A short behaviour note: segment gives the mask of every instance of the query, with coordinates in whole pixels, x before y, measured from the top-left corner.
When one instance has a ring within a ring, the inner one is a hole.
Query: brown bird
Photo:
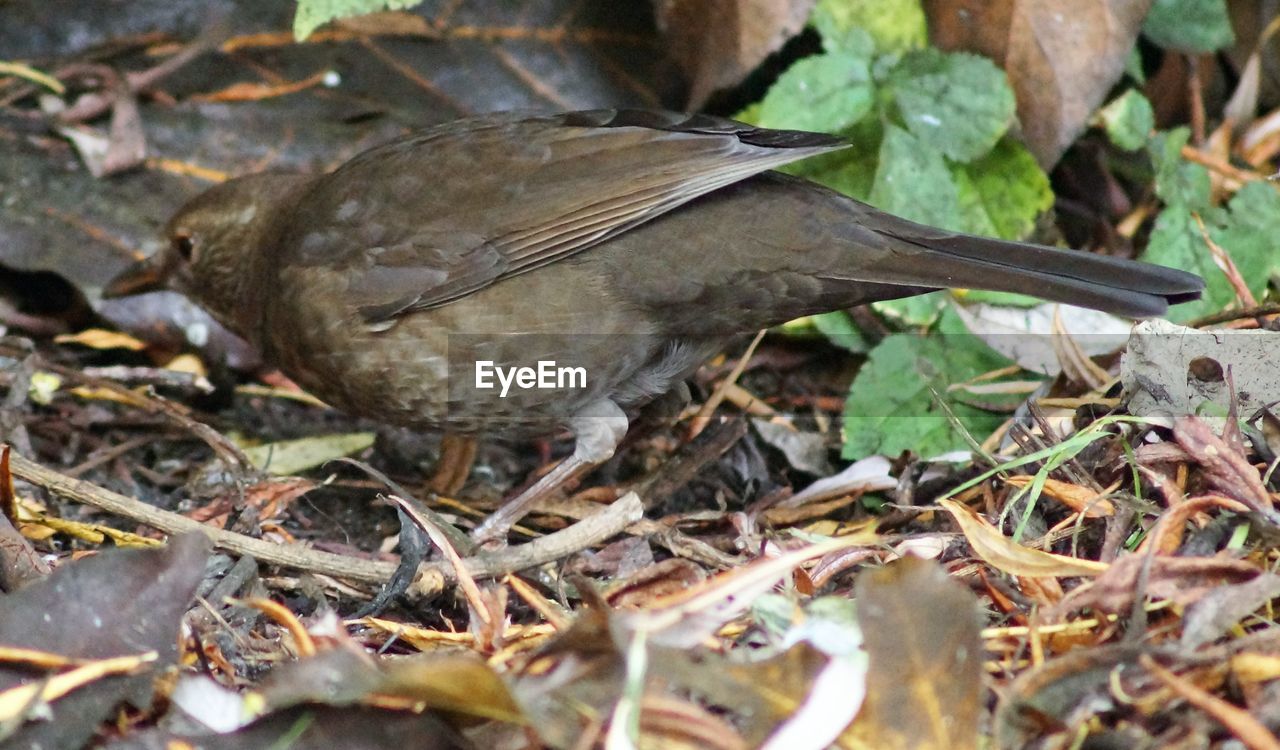
[[[132,293],[166,285],[188,294],[308,390],[341,410],[395,424],[468,433],[548,433],[567,426],[577,438],[573,455],[476,530],[482,538],[500,538],[532,503],[573,475],[610,457],[638,408],[673,389],[730,338],[802,316],[949,287],[1015,292],[1132,317],[1160,316],[1170,304],[1196,298],[1204,286],[1199,276],[1150,264],[949,232],[900,219],[813,183],[768,170],[845,145],[827,134],[762,129],[715,117],[640,110],[598,110],[546,116],[497,114],[456,121],[408,135],[364,152],[327,175],[267,173],[242,177],[212,188],[185,205],[168,224],[169,247],[110,284],[108,294]]]

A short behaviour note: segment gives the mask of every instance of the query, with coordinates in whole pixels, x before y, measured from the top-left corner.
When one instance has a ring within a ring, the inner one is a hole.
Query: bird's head
[[[103,290],[103,297],[119,297],[166,289],[181,292],[209,311],[216,319],[243,336],[248,335],[253,322],[251,315],[259,306],[251,283],[272,251],[279,213],[292,203],[311,177],[287,173],[260,173],[230,180],[206,191],[185,204],[165,226],[166,247],[132,266],[113,279]]]

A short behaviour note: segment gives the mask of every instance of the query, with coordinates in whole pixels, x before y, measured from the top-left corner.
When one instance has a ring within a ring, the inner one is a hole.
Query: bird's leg
[[[435,471],[427,486],[433,493],[446,497],[453,497],[460,490],[468,478],[476,457],[478,443],[476,438],[446,432],[441,441],[440,452]]]
[[[611,400],[603,399],[585,407],[569,420],[569,427],[575,438],[575,448],[573,453],[521,494],[507,502],[492,514],[473,531],[472,538],[482,544],[505,539],[511,527],[526,515],[540,501],[574,478],[611,457],[628,430],[628,420],[624,412]]]

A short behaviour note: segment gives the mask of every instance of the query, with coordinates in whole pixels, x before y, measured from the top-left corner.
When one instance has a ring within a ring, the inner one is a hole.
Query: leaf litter
[[[947,398],[946,416],[893,443],[843,444],[853,467],[794,492],[840,450],[838,408],[849,378],[787,357],[786,344],[766,339],[760,354],[774,365],[752,371],[743,355],[728,379],[708,368],[699,384],[732,404],[765,403],[753,432],[740,417],[703,419],[692,441],[680,425],[639,437],[603,475],[529,520],[507,556],[459,550],[421,569],[417,599],[376,617],[346,619],[393,570],[397,490],[334,459],[353,455],[409,489],[422,488],[432,440],[345,419],[270,376],[226,399],[165,375],[129,339],[74,326],[68,339],[4,353],[40,377],[14,378],[5,409],[18,417],[27,445],[3,459],[0,636],[0,739],[44,746],[353,747],[894,747],[1063,746],[1091,734],[1129,743],[1272,746],[1280,662],[1274,626],[1277,417],[1241,371],[1219,381],[1219,414],[1115,412],[1114,363],[1084,342],[1024,356],[1049,382],[1025,408],[1025,383],[999,360],[972,355],[956,373],[919,364],[947,359],[931,339],[896,338],[875,356],[886,372],[911,368],[921,404]],[[1024,155],[1000,150],[1011,104],[1001,98],[977,100],[976,130],[957,142],[931,140],[930,119],[968,103],[928,76],[973,83],[997,73],[987,64],[911,51],[921,40],[886,26],[864,38],[821,1],[817,17],[829,46],[816,66],[851,76],[821,115],[850,122],[872,111],[870,53],[901,55],[917,73],[894,88],[906,127],[884,133],[882,153],[924,154],[953,190],[943,197],[943,216],[1010,227],[1021,217],[961,213],[970,173],[940,155],[969,158],[991,145],[1013,165]],[[1253,256],[1250,231],[1264,235],[1271,198],[1209,157],[1182,162],[1186,138],[1163,141],[1157,191],[1173,210],[1150,242],[1162,255],[1235,268],[1237,282],[1215,289],[1215,306],[1254,299],[1275,263]],[[488,445],[462,498],[421,496],[449,523],[469,527],[546,457],[535,451]],[[960,337],[996,311],[979,297],[956,310],[940,299],[881,310],[914,326],[938,323]],[[1040,160],[1074,138],[1101,92],[1046,89],[1037,107],[1068,99],[1071,111],[1032,135]],[[1036,68],[1068,70],[1083,57],[1054,47],[1031,59],[1007,26],[990,32],[1034,85]],[[1124,149],[1150,137],[1143,98],[1105,109],[1104,129]],[[1186,380],[1188,361],[1154,360],[1126,372],[1155,396]],[[251,89],[224,82],[223,95],[277,97],[291,90],[284,79]],[[1267,160],[1266,117],[1247,126],[1252,166]],[[1015,335],[1046,324],[1046,310],[998,316]],[[1239,311],[1217,325],[1265,328],[1276,313]],[[1229,212],[1208,215],[1210,189],[1234,192]],[[939,429],[968,433],[962,460],[936,460],[959,446]],[[1118,37],[1095,44],[1113,68]],[[415,37],[464,34],[427,25]],[[765,116],[788,108],[785,86]],[[112,549],[156,543],[167,532],[163,549]],[[1024,204],[1042,206],[1048,183]],[[328,40],[359,32],[336,25]],[[133,369],[101,372],[104,360]],[[782,427],[777,412],[803,415]],[[174,534],[199,522],[204,534]]]

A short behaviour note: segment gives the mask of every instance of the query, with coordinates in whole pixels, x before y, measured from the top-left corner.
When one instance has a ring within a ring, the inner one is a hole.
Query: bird
[[[327,174],[264,172],[228,180],[191,199],[167,222],[165,247],[109,283],[103,294],[117,296],[164,288],[182,291],[308,391],[342,411],[390,424],[462,435],[548,436],[567,427],[575,439],[573,454],[477,526],[476,538],[503,541],[513,523],[564,483],[611,457],[640,408],[681,387],[697,368],[735,337],[804,316],[953,287],[1019,293],[1135,318],[1162,316],[1170,305],[1198,298],[1205,284],[1195,274],[1142,262],[953,232],[908,221],[776,168],[849,145],[829,134],[761,128],[710,115],[635,109],[602,109],[561,113],[497,113],[470,117],[412,132],[362,152]]]

